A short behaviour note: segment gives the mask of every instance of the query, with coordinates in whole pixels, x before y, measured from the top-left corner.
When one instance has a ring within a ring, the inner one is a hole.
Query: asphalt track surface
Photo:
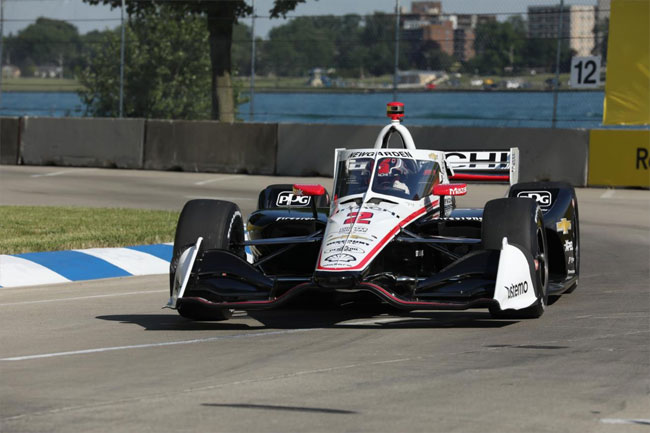
[[[650,191],[578,189],[583,257],[580,284],[575,293],[559,298],[539,320],[517,321],[492,320],[484,310],[461,312],[416,312],[405,316],[381,315],[346,308],[335,311],[300,309],[251,313],[237,312],[231,321],[192,323],[161,307],[168,297],[167,276],[135,277],[13,289],[0,289],[0,432],[136,432],[213,431],[242,432],[366,431],[371,432],[650,432]],[[197,197],[233,199],[246,214],[254,208],[258,191],[267,184],[285,182],[278,178],[190,173],[0,166],[0,204],[75,205],[179,209],[186,200]],[[476,186],[458,204],[474,207],[505,192],[504,186]],[[317,180],[330,187],[331,179],[300,179],[304,182]]]

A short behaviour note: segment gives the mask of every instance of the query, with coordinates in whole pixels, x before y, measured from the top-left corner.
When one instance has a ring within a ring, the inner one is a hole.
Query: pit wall
[[[188,171],[293,176],[332,176],[334,149],[372,147],[380,130],[379,126],[253,123],[224,124],[212,121],[179,121],[132,119],[64,118],[0,118],[0,164],[51,165]],[[576,186],[621,186],[650,187],[650,130],[607,130],[449,127],[409,126],[417,147],[441,150],[492,150],[516,147],[520,148],[520,181],[553,180],[567,181]]]

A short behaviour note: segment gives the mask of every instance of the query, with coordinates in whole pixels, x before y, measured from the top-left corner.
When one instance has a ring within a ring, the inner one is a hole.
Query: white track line
[[[296,329],[231,335],[179,341],[122,346],[106,347],[64,352],[57,352],[4,358],[0,358],[0,361],[22,361],[46,358],[77,355],[89,354],[113,351],[138,349],[171,346],[210,342],[234,339],[284,335],[290,334],[323,330],[325,328],[308,328],[304,329]],[[352,322],[347,323],[343,322],[344,325],[354,326],[383,323],[394,321],[403,320],[402,318],[386,318]]]
[[[599,197],[602,199],[607,199],[612,198],[615,194],[616,190],[614,189],[608,189]]]
[[[99,298],[104,298],[126,296],[145,294],[160,293],[168,292],[168,290],[153,290],[149,291],[141,291],[120,293],[114,294],[94,295],[75,297],[55,299],[38,300],[34,301],[29,301],[6,303],[0,303],[0,307],[7,306],[23,305],[32,304],[46,303],[59,302],[90,299]]]
[[[309,332],[323,329],[321,328],[308,328],[304,329],[298,329],[240,334],[238,334],[197,339],[145,344],[122,346],[105,347],[90,349],[73,351],[48,353],[14,357],[0,358],[0,361],[21,361],[57,357],[97,353],[113,351],[160,347],[201,343],[236,339],[283,335],[305,332]]]
[[[243,177],[242,175],[234,175],[229,176],[223,176],[209,179],[193,183],[195,184],[193,185],[205,185],[210,183],[222,181],[226,181]]]
[[[609,424],[631,424],[650,425],[650,419],[633,419],[611,418],[605,418],[600,420],[602,422],[600,423]]]
[[[74,171],[68,170],[64,171],[52,172],[49,173],[41,174],[35,174],[30,176],[30,177],[35,178],[53,176],[57,176],[72,172]]]

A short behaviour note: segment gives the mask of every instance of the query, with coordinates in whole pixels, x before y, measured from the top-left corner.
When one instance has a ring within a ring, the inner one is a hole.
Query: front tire
[[[526,198],[503,198],[489,201],[484,208],[482,231],[482,240],[484,249],[501,249],[503,237],[507,237],[509,243],[517,245],[530,252],[535,262],[535,273],[533,277],[537,299],[533,305],[521,310],[502,310],[496,306],[489,309],[492,316],[501,319],[518,319],[539,318],[544,313],[548,300],[547,288],[548,280],[548,258],[546,236],[543,221],[542,211],[534,200]]]
[[[170,294],[173,289],[174,277],[179,259],[184,250],[195,243],[199,237],[204,237],[199,253],[209,249],[221,249],[228,250],[245,259],[243,221],[240,209],[236,204],[226,201],[201,199],[188,201],[182,211],[178,222],[175,235],[172,259],[170,263]],[[202,321],[209,320],[217,321],[229,319],[232,315],[232,309],[217,310],[200,305],[184,304],[180,301],[178,311],[180,315],[189,319]]]

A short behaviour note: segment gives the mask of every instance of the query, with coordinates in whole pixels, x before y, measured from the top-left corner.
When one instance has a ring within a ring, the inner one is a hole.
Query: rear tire
[[[170,294],[173,289],[174,277],[179,258],[185,249],[195,244],[199,237],[203,237],[203,239],[199,253],[209,249],[221,249],[228,250],[245,259],[243,219],[239,208],[236,204],[226,201],[201,199],[188,201],[182,211],[178,222],[175,235],[172,259],[170,263]],[[229,319],[232,315],[232,309],[217,310],[200,305],[188,304],[184,305],[181,301],[178,310],[180,315],[189,319],[202,321],[209,320],[216,321]]]
[[[503,237],[507,237],[508,243],[517,245],[530,253],[537,262],[537,268],[533,277],[537,301],[531,306],[521,310],[502,310],[497,307],[490,307],[489,311],[493,317],[501,319],[515,319],[538,318],[544,313],[548,300],[547,290],[548,278],[548,264],[547,246],[542,211],[534,200],[526,198],[504,198],[489,201],[486,205],[483,216],[482,234],[483,248],[501,250]]]

